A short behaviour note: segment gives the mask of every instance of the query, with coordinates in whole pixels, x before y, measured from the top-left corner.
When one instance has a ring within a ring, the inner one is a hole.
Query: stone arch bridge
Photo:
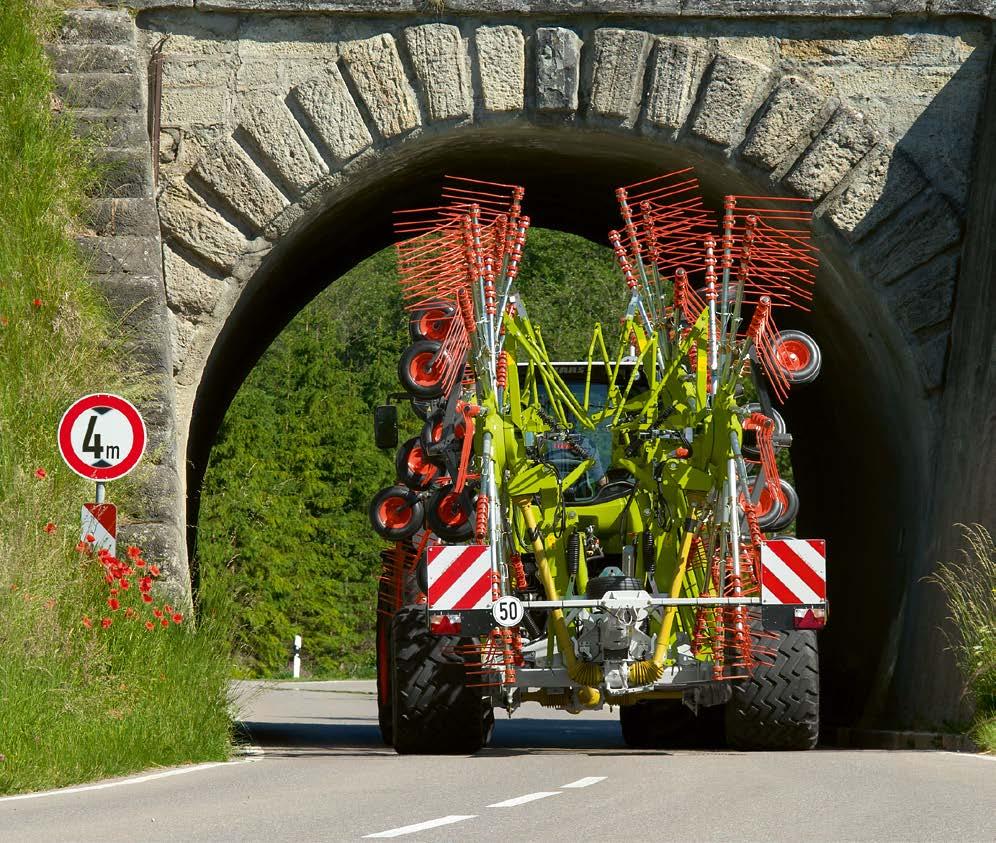
[[[198,491],[214,436],[228,403],[262,350],[304,303],[355,263],[390,242],[390,212],[431,198],[445,172],[524,182],[534,224],[571,231],[602,242],[613,221],[612,187],[681,166],[694,165],[709,198],[727,192],[796,195],[813,199],[823,261],[814,316],[801,322],[825,347],[822,382],[790,402],[805,530],[831,539],[833,622],[824,637],[824,676],[834,723],[936,722],[955,713],[960,693],[944,651],[942,601],[921,579],[956,542],[952,521],[991,520],[993,509],[993,228],[996,223],[996,91],[992,69],[994,0],[236,0],[133,0],[69,13],[51,50],[61,95],[84,132],[97,139],[109,168],[81,246],[130,339],[134,365],[152,384],[144,406],[153,447],[131,533],[167,563],[175,588],[189,593],[188,538],[195,537]]]

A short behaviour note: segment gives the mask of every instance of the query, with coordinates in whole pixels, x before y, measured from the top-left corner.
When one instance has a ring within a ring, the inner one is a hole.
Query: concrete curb
[[[839,728],[836,734],[836,745],[841,748],[896,750],[939,750],[956,752],[979,753],[981,749],[968,735],[921,731],[900,731]]]

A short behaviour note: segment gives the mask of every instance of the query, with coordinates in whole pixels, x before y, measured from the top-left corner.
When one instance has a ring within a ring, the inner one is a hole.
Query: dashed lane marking
[[[548,792],[536,792],[513,798],[497,803],[486,806],[492,808],[502,808],[513,807],[552,796],[560,795],[560,791],[552,791]]]
[[[392,838],[427,830],[437,827],[452,824],[473,818],[477,815],[450,815],[447,816],[423,822],[366,835],[364,839],[369,838]]]
[[[605,780],[608,777],[600,776],[589,776],[561,786],[561,789],[583,788]]]

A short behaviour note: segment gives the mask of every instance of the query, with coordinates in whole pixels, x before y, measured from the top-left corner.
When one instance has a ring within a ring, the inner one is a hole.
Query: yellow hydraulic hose
[[[630,683],[637,686],[647,685],[658,680],[663,674],[663,667],[674,619],[677,612],[677,606],[667,606],[652,659],[638,662],[630,666],[628,677]],[[693,536],[693,530],[686,528],[680,552],[679,564],[669,593],[670,597],[677,597],[684,577]]]
[[[576,682],[586,687],[579,689],[578,695],[581,702],[586,705],[597,704],[600,694],[595,686],[601,683],[603,676],[600,666],[587,662],[581,662],[576,659],[572,640],[566,626],[563,611],[557,607],[551,611],[551,625],[570,677]],[[560,599],[547,561],[545,547],[540,534],[530,498],[525,496],[513,499],[520,509],[527,529],[527,534],[532,543],[538,572],[548,600],[555,601]]]

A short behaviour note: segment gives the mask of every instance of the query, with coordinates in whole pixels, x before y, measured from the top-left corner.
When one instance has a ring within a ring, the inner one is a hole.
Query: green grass
[[[952,648],[966,682],[966,689],[975,704],[975,721],[970,733],[984,751],[996,752],[996,551],[991,534],[982,526],[977,524],[964,527],[965,546],[960,560],[942,564],[932,580],[942,587],[946,595],[951,618],[957,633],[952,642]]]
[[[72,237],[97,174],[88,164],[88,149],[72,137],[70,124],[52,114],[52,73],[41,47],[46,28],[55,22],[51,7],[27,0],[0,3],[0,793],[49,787],[152,766],[225,757],[230,730],[226,707],[228,660],[212,625],[193,631],[188,623],[149,634],[138,619],[127,622],[105,604],[107,593],[99,563],[75,552],[81,503],[92,495],[92,487],[62,465],[55,446],[55,429],[62,412],[76,397],[98,389],[138,396],[143,385],[115,368],[116,328],[97,292],[90,286]],[[111,629],[87,629],[81,623],[83,615],[114,620]],[[117,503],[127,502],[128,483],[121,482],[112,491]]]

